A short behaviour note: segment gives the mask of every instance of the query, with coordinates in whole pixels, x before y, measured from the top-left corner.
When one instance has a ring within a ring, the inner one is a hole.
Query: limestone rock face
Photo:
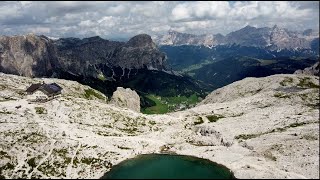
[[[94,37],[82,39],[74,38],[62,38],[54,42],[58,50],[58,58],[64,70],[71,72],[74,74],[89,76],[96,76],[99,71],[107,71],[102,67],[106,66],[110,68],[110,72],[105,74],[112,74],[116,76],[118,75],[114,67],[119,67],[122,69],[140,69],[146,67],[150,69],[165,70],[165,62],[166,58],[165,54],[159,51],[149,35],[143,34],[132,37],[127,43],[106,40],[99,37]]]
[[[11,37],[7,36],[0,36],[0,71],[2,72],[20,75],[32,77],[33,76],[47,76],[51,74],[53,69],[59,66],[56,55],[56,50],[53,44],[52,40],[44,36],[37,36],[33,34],[29,34],[24,36],[15,36]]]
[[[122,72],[117,72],[116,68],[131,70],[132,69],[136,70],[146,68],[154,70],[166,70],[166,55],[159,50],[148,34],[141,34],[133,37],[127,42],[119,42],[106,40],[97,36],[83,39],[75,38],[61,38],[57,40],[52,40],[44,36],[39,36],[32,34],[18,36],[0,36],[0,72],[8,73],[30,77],[37,77],[50,76],[54,73],[58,73],[62,71],[71,73],[76,75],[97,77],[101,72],[105,72],[105,76],[125,76]]]
[[[117,105],[121,107],[125,107],[131,109],[135,111],[140,112],[140,98],[138,94],[133,90],[129,89],[131,88],[126,88],[118,87],[116,91],[114,92],[112,97],[110,103],[113,104]]]
[[[114,53],[114,58],[109,59],[112,65],[124,68],[131,69],[141,69],[145,67],[149,69],[166,70],[166,55],[159,50],[156,45],[152,40],[150,36],[146,34],[141,34],[131,38],[128,42],[121,46],[116,49]]]

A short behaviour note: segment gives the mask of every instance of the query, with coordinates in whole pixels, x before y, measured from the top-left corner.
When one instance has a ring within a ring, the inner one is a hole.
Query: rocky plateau
[[[111,104],[103,94],[77,82],[52,78],[30,78],[0,73],[0,178],[99,178],[117,164],[124,160],[140,154],[159,153],[173,153],[194,156],[207,159],[224,165],[232,171],[236,178],[310,178],[319,179],[319,76],[299,74],[282,74],[259,78],[246,78],[218,89],[209,94],[202,102],[192,109],[161,115],[146,115],[127,108]],[[30,84],[43,81],[47,83],[55,82],[63,87],[62,94],[54,99],[44,103],[29,103],[25,96],[24,91]]]

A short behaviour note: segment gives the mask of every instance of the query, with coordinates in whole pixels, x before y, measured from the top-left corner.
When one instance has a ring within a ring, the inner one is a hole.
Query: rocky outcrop
[[[298,74],[313,75],[318,76],[320,75],[319,70],[320,69],[319,64],[320,66],[319,62],[315,63],[313,66],[309,67],[308,67],[302,70],[298,70],[294,72],[294,74]]]
[[[126,88],[118,87],[116,91],[114,92],[110,101],[111,104],[114,104],[120,107],[127,108],[133,110],[137,112],[140,112],[140,98],[138,94],[134,91],[129,88]]]
[[[11,36],[13,37],[5,36],[0,36],[0,71],[2,72],[32,77],[47,76],[51,75],[55,68],[59,68],[60,66],[57,58],[55,45],[54,47],[52,40],[44,36],[37,36],[33,34],[29,34],[24,36]]]

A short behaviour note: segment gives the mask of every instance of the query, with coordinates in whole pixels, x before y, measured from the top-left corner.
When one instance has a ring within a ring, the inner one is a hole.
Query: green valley
[[[169,112],[178,110],[182,110],[193,106],[203,98],[199,98],[196,94],[194,94],[188,97],[184,96],[167,97],[163,97],[152,94],[150,94],[145,96],[149,101],[153,101],[155,104],[155,105],[150,107],[142,108],[142,113],[147,114],[163,114]]]

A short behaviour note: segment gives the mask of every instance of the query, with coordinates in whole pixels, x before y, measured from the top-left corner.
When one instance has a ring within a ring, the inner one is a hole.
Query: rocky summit
[[[140,154],[157,153],[174,153],[184,155],[190,155],[211,160],[227,167],[233,172],[236,178],[312,178],[319,179],[319,77],[310,75],[298,74],[282,74],[259,78],[246,78],[214,91],[209,95],[197,106],[191,109],[163,115],[147,115],[109,103],[103,94],[77,82],[51,78],[30,78],[0,73],[0,178],[100,178],[114,166],[122,161]],[[29,103],[23,91],[33,83],[40,82],[50,83],[55,82],[63,88],[62,94],[47,102],[39,103]]]

